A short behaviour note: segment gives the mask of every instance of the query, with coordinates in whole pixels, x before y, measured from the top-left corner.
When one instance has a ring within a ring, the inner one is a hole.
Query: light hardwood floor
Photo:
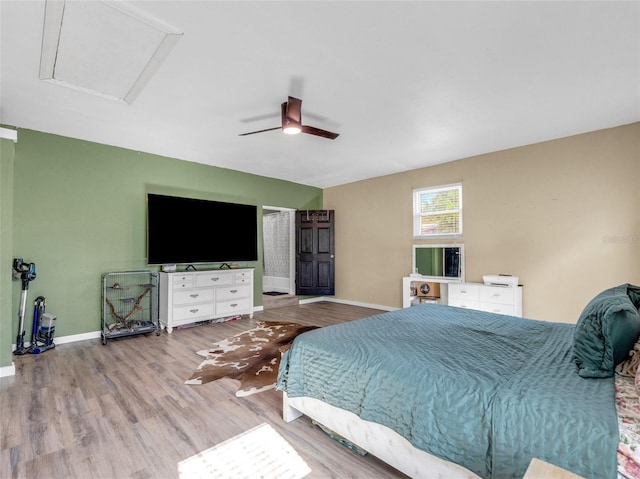
[[[381,312],[376,310],[328,302],[321,302],[257,312],[254,318],[174,330],[172,334],[137,336],[110,341],[104,347],[98,339],[61,345],[40,355],[29,355],[15,358],[16,376],[0,379],[0,478],[179,478],[177,463],[263,423],[270,424],[295,450],[310,467],[309,478],[401,478],[405,476],[370,455],[362,457],[329,438],[304,416],[288,424],[282,421],[281,392],[273,390],[243,398],[235,398],[236,381],[225,379],[200,386],[189,386],[182,384],[202,360],[194,351],[208,348],[210,344],[254,327],[256,320],[283,320],[321,326],[353,320]]]

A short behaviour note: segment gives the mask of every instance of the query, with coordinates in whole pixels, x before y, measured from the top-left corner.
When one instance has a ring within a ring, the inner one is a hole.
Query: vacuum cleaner
[[[26,310],[27,294],[29,287],[29,283],[36,279],[36,271],[34,263],[25,263],[20,257],[14,260],[13,267],[15,272],[20,278],[22,282],[21,300],[19,312],[19,328],[16,343],[15,355],[33,354],[39,354],[47,350],[55,347],[53,340],[55,332],[55,324],[56,316],[45,312],[46,300],[43,296],[38,296],[34,303],[33,321],[31,335],[31,341],[29,347],[25,347],[24,338],[25,334],[24,327],[24,319]]]
[[[22,258],[15,258],[13,264],[13,268],[15,272],[19,277],[22,283],[21,299],[19,311],[19,323],[18,334],[16,340],[16,348],[13,353],[16,355],[22,355],[28,353],[28,348],[25,348],[24,339],[25,334],[24,327],[24,320],[26,308],[28,288],[30,282],[36,279],[36,269],[34,263],[25,263]]]
[[[32,354],[39,354],[47,350],[55,347],[53,340],[55,332],[55,323],[56,317],[49,313],[45,313],[46,301],[45,297],[39,296],[34,302],[34,309],[31,342],[28,352]]]

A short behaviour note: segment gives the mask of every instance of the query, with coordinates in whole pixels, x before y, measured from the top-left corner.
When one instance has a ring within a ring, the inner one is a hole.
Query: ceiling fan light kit
[[[302,130],[300,122],[293,119],[288,116],[287,109],[287,102],[281,104],[282,118],[282,129],[283,133],[291,135],[299,134]]]
[[[301,114],[301,106],[302,100],[289,96],[288,101],[281,104],[281,114],[282,118],[281,127],[270,128],[241,134],[238,136],[244,136],[281,129],[286,134],[293,135],[301,133],[305,133],[333,140],[340,134],[331,132],[310,126],[302,125]]]

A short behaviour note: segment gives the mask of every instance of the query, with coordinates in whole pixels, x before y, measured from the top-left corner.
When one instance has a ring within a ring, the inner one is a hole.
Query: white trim
[[[333,297],[322,296],[318,296],[318,297],[307,298],[305,299],[299,300],[299,304],[307,304],[324,301],[332,301]]]
[[[266,208],[266,210],[281,211],[279,212],[290,211],[295,212],[296,210],[292,208],[284,207],[280,207],[264,205],[262,206],[263,212]]]
[[[54,343],[56,346],[58,345],[99,338],[97,339],[101,339],[101,330],[90,332],[58,337],[57,335],[54,339]],[[25,347],[30,347],[30,342],[25,340]],[[16,350],[16,344],[12,344],[12,351]]]
[[[45,3],[44,19],[41,50],[41,55],[39,69],[39,80],[49,80],[53,78],[60,33],[64,14],[65,2],[57,0],[56,1],[50,0]]]
[[[17,143],[18,141],[18,134],[17,130],[14,130],[0,127],[0,138],[4,139],[8,139],[13,141]]]
[[[296,224],[295,214],[296,210],[291,208],[262,205],[262,216],[264,217],[264,211],[269,210],[283,212],[289,212],[292,216],[290,219],[289,242],[289,276],[289,294],[295,294],[296,289],[295,285],[296,269]],[[263,255],[264,253],[264,230],[263,232]],[[264,277],[264,270],[263,272],[263,279]],[[264,290],[264,284],[263,286],[263,292]]]
[[[463,234],[463,201],[462,180],[460,182],[432,187],[427,187],[415,188],[412,190],[413,204],[413,236],[414,240],[434,239],[455,238],[462,238]],[[424,235],[420,234],[422,229],[421,224],[423,215],[421,212],[421,194],[425,192],[431,193],[435,193],[452,190],[457,188],[459,192],[459,208],[455,210],[443,211],[432,214],[439,214],[456,212],[459,214],[458,227],[458,231],[454,233],[437,233]]]
[[[377,309],[387,311],[392,311],[397,310],[402,308],[391,307],[384,305],[380,305],[368,303],[359,302],[337,298],[333,296],[319,296],[299,300],[299,304],[308,304],[325,301],[362,307],[373,309]],[[254,312],[262,311],[264,310],[263,306],[254,306]]]
[[[15,363],[12,362],[10,366],[8,366],[0,367],[0,378],[5,377],[14,376],[16,371],[15,368]]]
[[[332,302],[336,303],[362,307],[373,309],[377,309],[387,311],[392,311],[400,309],[400,308],[383,305],[374,304],[348,300],[334,297],[335,296],[319,296],[316,297],[300,300],[300,304],[306,304],[324,301]]]
[[[127,92],[123,97],[112,95],[57,79],[55,76],[56,62],[58,58],[60,38],[65,12],[65,0],[48,0],[45,5],[45,9],[39,75],[40,80],[45,81],[110,100],[130,105],[147,85],[152,77],[183,35],[181,31],[156,18],[151,17],[144,12],[134,7],[119,1],[101,0],[101,3],[148,26],[164,35],[158,44],[155,51]]]
[[[95,331],[60,337],[55,337],[54,342],[57,345],[87,340],[101,338],[101,331],[97,330],[99,331]]]

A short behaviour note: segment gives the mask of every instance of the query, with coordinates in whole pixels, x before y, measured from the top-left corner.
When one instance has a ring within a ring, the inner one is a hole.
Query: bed
[[[622,284],[616,291],[603,292],[587,306],[577,325],[538,321],[433,304],[425,304],[316,330],[300,335],[282,358],[277,387],[284,392],[283,414],[286,421],[304,414],[412,477],[522,478],[532,458],[536,457],[587,478],[617,478],[619,442],[619,419],[616,410],[616,382],[612,370],[623,355],[628,355],[640,333],[640,288]],[[625,329],[610,328],[607,324],[619,318],[596,300],[612,303],[624,292],[632,308],[625,307]],[[593,302],[598,318],[584,318]],[[606,341],[611,333],[621,346]]]

